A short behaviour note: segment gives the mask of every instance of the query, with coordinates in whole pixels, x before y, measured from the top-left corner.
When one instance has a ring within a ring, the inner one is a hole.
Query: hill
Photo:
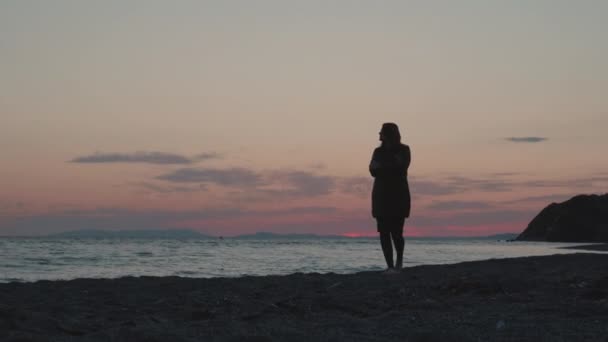
[[[524,241],[578,242],[608,242],[608,194],[603,195],[579,195],[561,203],[553,203],[544,208],[529,224],[525,230],[515,240]]]

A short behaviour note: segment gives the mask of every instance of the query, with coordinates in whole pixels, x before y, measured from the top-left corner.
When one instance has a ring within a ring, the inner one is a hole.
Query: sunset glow
[[[499,2],[468,1],[324,2],[241,1],[229,2],[106,1],[98,3],[59,1],[7,1],[0,4],[0,152],[4,158],[0,172],[0,235],[40,235],[78,229],[150,229],[187,228],[214,235],[231,236],[259,231],[350,236],[376,236],[376,226],[370,212],[371,177],[367,168],[382,122],[397,122],[413,154],[409,175],[412,194],[412,216],[405,222],[405,236],[471,236],[520,231],[546,205],[583,193],[604,193],[608,187],[608,134],[608,77],[607,2],[586,2],[586,6],[571,6],[571,1]]]

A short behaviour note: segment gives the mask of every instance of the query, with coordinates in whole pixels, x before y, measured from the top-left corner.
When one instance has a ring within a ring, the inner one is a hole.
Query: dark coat
[[[375,178],[372,193],[372,216],[376,218],[381,217],[393,217],[398,218],[405,217],[409,217],[411,204],[409,186],[407,178],[407,173],[411,160],[411,155],[409,146],[401,144],[401,145],[389,148],[380,146],[374,150],[372,157],[372,163],[370,163],[370,173]],[[377,167],[373,168],[374,161]]]

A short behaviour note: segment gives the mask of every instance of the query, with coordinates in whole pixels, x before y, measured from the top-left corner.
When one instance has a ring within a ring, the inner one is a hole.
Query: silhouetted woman
[[[371,175],[375,178],[372,193],[372,215],[377,221],[377,227],[380,237],[381,245],[386,262],[389,271],[395,268],[400,269],[403,264],[403,256],[404,246],[403,229],[405,218],[409,217],[411,202],[407,174],[411,159],[410,147],[401,143],[401,136],[397,125],[393,123],[383,123],[379,138],[381,145],[375,149],[369,167]],[[393,242],[397,256],[396,265],[393,261]]]

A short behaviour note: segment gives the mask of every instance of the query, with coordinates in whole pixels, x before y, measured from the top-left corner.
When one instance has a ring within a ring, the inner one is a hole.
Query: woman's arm
[[[379,172],[381,168],[381,164],[380,163],[377,159],[377,148],[373,153],[369,166],[369,171],[372,176],[373,177],[377,177]]]
[[[402,176],[407,174],[407,171],[411,162],[411,156],[409,147],[406,145],[404,148],[395,153],[390,155],[390,162],[385,165],[383,163],[383,173],[393,176]]]

